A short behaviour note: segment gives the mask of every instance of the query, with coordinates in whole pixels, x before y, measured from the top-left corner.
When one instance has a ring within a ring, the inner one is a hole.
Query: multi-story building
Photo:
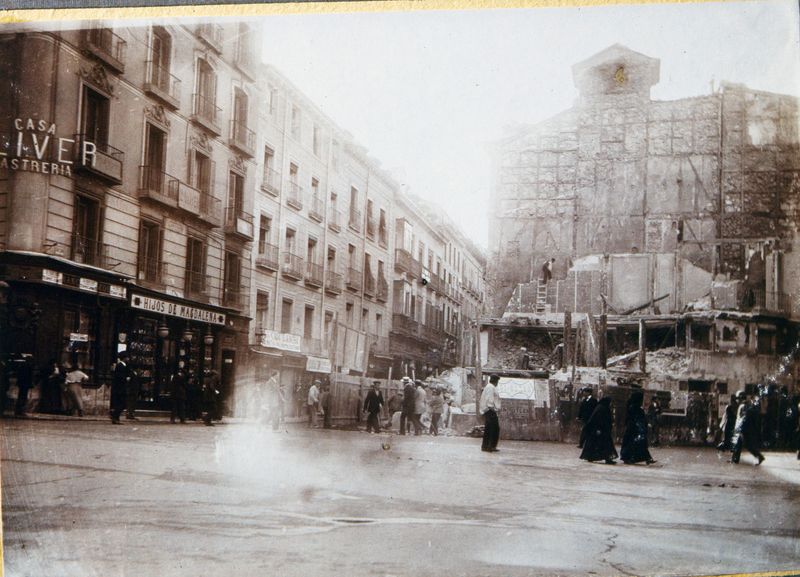
[[[109,382],[109,371],[117,352],[126,348],[141,377],[141,401],[157,408],[166,397],[169,377],[181,361],[197,376],[202,369],[220,369],[224,388],[231,389],[242,343],[246,343],[251,244],[254,234],[252,210],[255,175],[255,134],[250,124],[255,74],[253,36],[247,24],[165,25],[114,29],[93,23],[79,30],[10,34],[1,37],[4,144],[0,171],[2,276],[9,286],[10,333],[6,336],[11,353],[31,352],[39,365],[55,359],[81,366],[96,387]]]
[[[435,216],[435,210],[409,198],[385,170],[285,77],[256,57],[255,31],[241,23],[110,28],[94,24],[78,30],[9,34],[0,38],[3,59],[0,89],[6,100],[0,162],[0,276],[7,284],[10,352],[33,354],[42,371],[51,359],[83,367],[97,391],[110,381],[110,369],[120,350],[128,350],[142,381],[141,405],[156,408],[168,404],[170,377],[182,361],[196,381],[203,370],[218,369],[228,400],[239,386],[278,368],[287,392],[331,372],[383,377],[422,373],[469,362],[473,345],[465,345],[464,331],[481,310],[483,256],[446,220]],[[417,324],[409,345],[402,338],[406,312]]]

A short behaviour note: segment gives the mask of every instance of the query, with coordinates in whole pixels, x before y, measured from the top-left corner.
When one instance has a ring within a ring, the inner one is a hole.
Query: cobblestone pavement
[[[748,455],[736,466],[712,449],[654,448],[655,465],[613,466],[581,462],[572,444],[501,442],[500,453],[481,453],[477,439],[450,437],[411,437],[293,428],[274,433],[251,424],[228,424],[212,428],[141,421],[119,427],[100,421],[8,419],[2,420],[2,496],[6,576],[236,576],[376,576],[671,575],[696,575],[800,569],[800,463],[792,453],[770,453],[759,468]]]

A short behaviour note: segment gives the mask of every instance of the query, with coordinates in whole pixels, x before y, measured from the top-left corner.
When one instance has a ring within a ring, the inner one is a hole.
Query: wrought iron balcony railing
[[[180,104],[180,96],[181,82],[178,77],[170,73],[168,69],[154,61],[150,60],[145,62],[146,78],[144,85],[144,90],[154,96],[173,109],[177,109]]]
[[[262,267],[270,270],[277,271],[279,267],[279,250],[277,246],[267,243],[259,244],[256,260],[256,266]]]
[[[261,189],[274,197],[280,195],[280,173],[269,167],[264,167]]]

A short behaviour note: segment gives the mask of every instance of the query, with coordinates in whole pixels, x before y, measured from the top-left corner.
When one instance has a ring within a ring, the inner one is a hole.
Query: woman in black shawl
[[[611,402],[611,397],[602,397],[586,424],[587,433],[580,458],[589,461],[604,460],[606,464],[615,464],[615,460],[618,456],[612,437],[612,418],[610,406]]]
[[[620,453],[622,461],[626,464],[632,464],[642,462],[648,464],[655,463],[648,450],[647,429],[647,418],[642,406],[644,395],[640,390],[632,393],[627,403],[626,425]]]

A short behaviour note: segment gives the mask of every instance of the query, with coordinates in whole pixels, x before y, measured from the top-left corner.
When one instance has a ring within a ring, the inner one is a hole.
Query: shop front
[[[188,375],[189,407],[191,413],[193,397],[198,396],[204,378],[212,370],[229,372],[235,369],[232,362],[222,366],[222,345],[228,338],[229,310],[163,295],[137,287],[130,290],[129,307],[124,331],[120,331],[118,349],[129,351],[131,365],[139,377],[140,390],[138,408],[167,410],[171,408],[170,387],[172,377],[181,366]]]
[[[5,407],[16,362],[25,358],[32,366],[33,389],[28,409],[51,413],[61,413],[66,410],[59,390],[48,390],[44,377],[52,372],[54,362],[66,368],[77,367],[90,377],[83,387],[87,413],[95,410],[93,403],[100,405],[106,400],[103,385],[109,384],[116,351],[116,336],[127,306],[127,277],[98,268],[79,264],[57,257],[25,252],[7,251],[0,254],[0,279],[4,282],[2,300],[0,342],[2,349],[0,356],[5,365],[2,375],[2,399]]]

